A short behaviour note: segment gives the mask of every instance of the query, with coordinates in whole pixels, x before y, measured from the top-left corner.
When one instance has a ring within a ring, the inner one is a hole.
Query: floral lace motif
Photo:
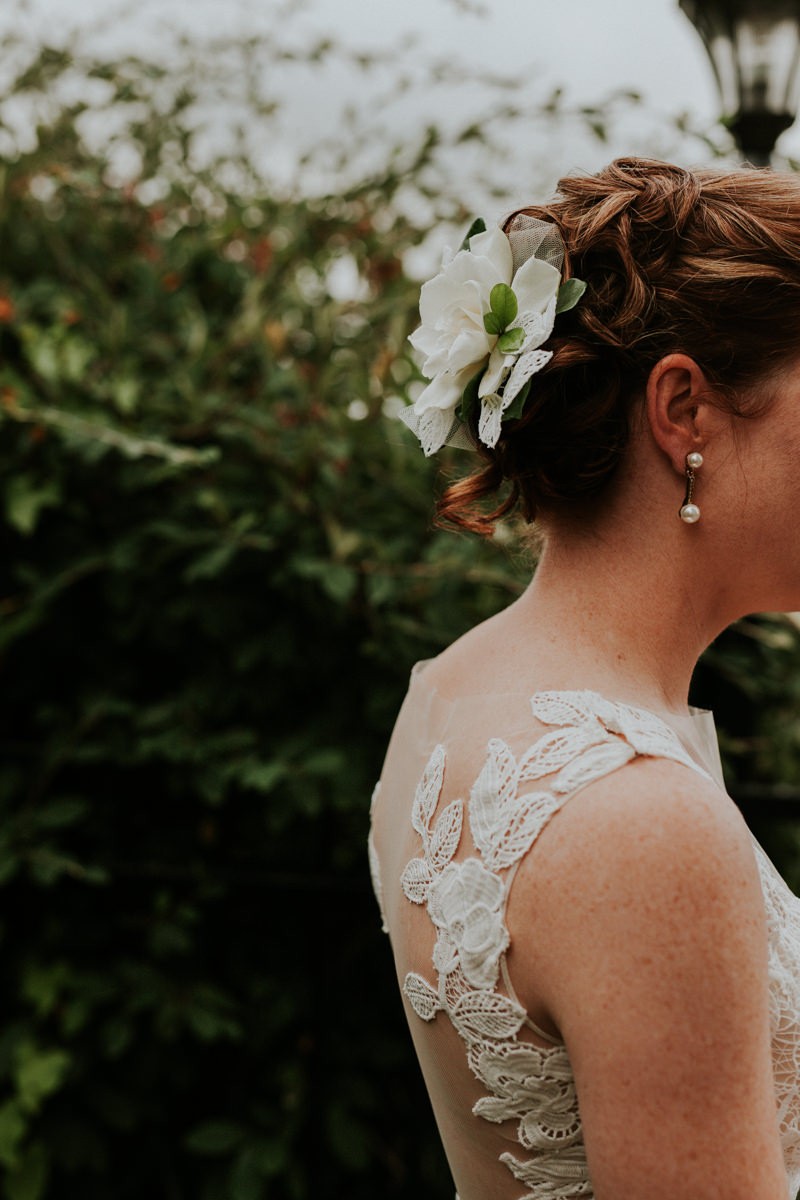
[[[789,1182],[790,1197],[794,1197],[800,1188],[800,900],[791,891],[759,844],[755,841],[754,846],[764,895],[768,930],[772,1064],[782,1149]]]
[[[476,1102],[473,1113],[491,1122],[517,1121],[517,1139],[527,1158],[504,1152],[499,1158],[529,1191],[519,1200],[566,1200],[591,1195],[572,1071],[564,1045],[543,1048],[519,1037],[524,1027],[535,1029],[515,996],[505,970],[505,955],[510,942],[504,914],[516,867],[549,820],[576,791],[640,755],[665,757],[707,775],[685,751],[675,733],[653,714],[611,702],[592,692],[540,693],[531,700],[534,716],[543,724],[558,727],[544,734],[518,761],[503,740],[490,740],[485,763],[471,790],[465,814],[479,856],[453,862],[462,834],[466,806],[460,798],[447,805],[434,820],[443,785],[446,764],[444,747],[436,746],[416,790],[411,819],[421,841],[421,853],[407,864],[400,881],[407,900],[426,907],[437,934],[432,962],[438,979],[435,986],[416,971],[407,974],[402,989],[417,1016],[427,1022],[444,1012],[466,1044],[468,1066],[489,1093]],[[545,791],[535,785],[546,777],[554,777]],[[373,849],[373,878],[381,895]]]

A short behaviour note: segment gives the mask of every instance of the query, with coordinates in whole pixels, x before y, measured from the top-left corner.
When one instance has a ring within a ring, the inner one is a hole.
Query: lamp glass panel
[[[738,67],[739,85],[739,106],[746,111],[769,111],[779,113],[793,110],[797,92],[797,80],[798,52],[800,48],[800,31],[797,20],[786,17],[777,20],[758,15],[753,17],[740,17],[734,21],[734,39],[733,56]]]
[[[718,86],[722,105],[722,110],[725,115],[732,115],[738,111],[740,104],[739,73],[735,53],[734,43],[727,33],[714,31],[708,38],[706,44]]]

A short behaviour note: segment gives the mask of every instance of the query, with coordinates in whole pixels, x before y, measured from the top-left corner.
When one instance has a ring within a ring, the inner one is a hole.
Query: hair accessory
[[[683,504],[678,512],[680,517],[686,524],[693,524],[698,522],[701,514],[699,508],[693,501],[693,496],[695,480],[695,473],[703,464],[703,455],[698,452],[690,452],[686,457],[685,473],[686,477],[686,492]]]
[[[506,234],[500,227],[487,230],[484,220],[474,221],[459,252],[446,251],[440,272],[422,287],[420,299],[421,326],[408,339],[425,356],[421,372],[430,381],[413,404],[400,413],[400,418],[417,436],[427,457],[447,445],[475,449],[468,421],[479,405],[478,440],[491,449],[499,439],[502,422],[520,416],[531,388],[532,376],[550,361],[553,352],[542,348],[552,333],[556,316],[576,306],[587,286],[575,277],[562,282],[564,247],[556,225],[520,213],[514,217]]]

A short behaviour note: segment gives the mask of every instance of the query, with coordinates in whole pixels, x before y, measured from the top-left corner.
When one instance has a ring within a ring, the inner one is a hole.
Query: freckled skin
[[[766,932],[760,883],[748,833],[739,814],[723,794],[677,764],[643,760],[577,794],[547,827],[515,882],[514,920],[511,937],[517,948],[515,975],[531,1013],[545,1013],[567,1041],[579,1096],[590,1169],[598,1200],[623,1196],[779,1197],[787,1187],[778,1143],[769,1046]],[[726,1166],[719,1169],[720,1146],[725,1146]]]

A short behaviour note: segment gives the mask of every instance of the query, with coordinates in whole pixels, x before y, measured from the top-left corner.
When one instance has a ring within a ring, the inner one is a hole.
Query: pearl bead
[[[697,452],[690,452],[686,458],[686,466],[692,469],[699,469],[703,464],[703,457],[701,453]]]
[[[700,517],[700,510],[698,506],[692,503],[682,505],[679,513],[680,517],[685,523],[690,524],[696,523]]]

